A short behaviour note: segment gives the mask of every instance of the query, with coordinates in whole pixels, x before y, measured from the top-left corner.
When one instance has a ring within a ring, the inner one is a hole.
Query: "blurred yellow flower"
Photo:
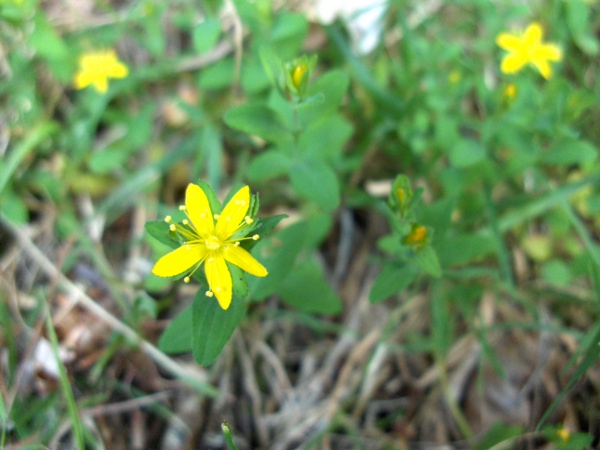
[[[74,84],[77,89],[84,89],[91,84],[99,93],[105,93],[108,88],[108,79],[111,78],[119,79],[127,76],[129,72],[127,66],[119,60],[114,50],[101,51],[88,53],[81,56],[79,60],[79,70],[74,78]]]
[[[569,441],[570,437],[570,432],[564,427],[557,430],[556,433],[560,439],[564,442],[565,442]]]
[[[458,83],[461,79],[461,73],[457,70],[452,70],[448,76],[448,80],[453,84],[454,84]]]
[[[510,74],[518,72],[527,64],[532,64],[541,74],[544,78],[549,79],[552,74],[552,70],[549,61],[555,62],[562,60],[562,52],[560,48],[553,44],[546,44],[542,42],[543,34],[543,30],[539,23],[534,22],[527,27],[523,34],[517,35],[506,33],[501,33],[496,40],[497,45],[509,52],[503,59],[501,65],[501,70],[503,73]]]
[[[304,74],[305,74],[308,68],[306,64],[301,64],[297,66],[296,66],[293,72],[292,78],[294,86],[297,88],[299,88],[302,82]]]
[[[416,223],[412,225],[410,233],[405,237],[403,242],[408,245],[415,244],[415,247],[419,247],[423,246],[426,242],[427,235],[427,231],[426,227]]]
[[[514,83],[510,83],[504,88],[503,93],[504,97],[510,100],[514,99],[516,95],[517,91],[517,89]]]
[[[256,234],[250,237],[236,238],[242,230],[253,223],[253,219],[247,215],[250,204],[250,191],[248,186],[241,188],[226,205],[220,215],[213,215],[206,194],[199,185],[189,184],[186,191],[185,206],[179,207],[189,217],[180,224],[173,224],[170,216],[165,217],[165,221],[170,224],[170,230],[178,234],[183,243],[180,247],[159,259],[152,271],[156,276],[167,277],[176,276],[191,270],[190,274],[183,279],[186,283],[190,281],[190,277],[203,263],[209,289],[205,294],[209,297],[216,297],[222,309],[227,310],[232,300],[232,278],[226,262],[230,263],[253,275],[261,277],[267,276],[268,272],[250,253],[240,246],[240,241],[246,239],[256,240],[260,237]]]

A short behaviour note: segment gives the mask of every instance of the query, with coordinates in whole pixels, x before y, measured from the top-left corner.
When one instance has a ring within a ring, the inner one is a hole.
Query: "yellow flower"
[[[509,52],[503,59],[501,65],[501,70],[503,73],[510,74],[518,72],[528,63],[536,67],[543,77],[547,79],[551,78],[552,72],[549,61],[560,61],[562,58],[562,52],[560,48],[553,44],[546,44],[542,42],[543,32],[542,28],[539,24],[534,22],[528,26],[522,35],[515,35],[507,33],[501,33],[496,40],[497,45]]]
[[[411,228],[410,232],[404,239],[404,244],[415,244],[415,247],[419,247],[425,244],[427,236],[427,231],[426,227],[415,223]]]
[[[107,50],[83,54],[79,60],[79,70],[74,78],[74,84],[77,89],[83,89],[91,84],[99,93],[105,93],[108,88],[108,78],[125,78],[128,74],[128,67],[119,60],[114,50]]]
[[[250,205],[250,191],[248,186],[241,188],[226,205],[220,215],[213,215],[206,194],[199,185],[189,184],[186,191],[185,206],[179,207],[189,217],[180,224],[173,224],[170,216],[165,217],[165,222],[170,223],[170,229],[179,235],[183,242],[180,247],[159,259],[152,271],[156,275],[163,277],[177,276],[191,270],[190,274],[183,279],[186,283],[190,281],[190,277],[203,263],[209,289],[205,294],[209,297],[216,297],[222,309],[228,310],[232,299],[232,278],[226,262],[230,263],[255,276],[264,277],[269,273],[250,253],[240,246],[240,241],[246,239],[256,240],[260,237],[256,234],[251,237],[237,238],[247,226],[253,223],[253,219],[246,214]]]

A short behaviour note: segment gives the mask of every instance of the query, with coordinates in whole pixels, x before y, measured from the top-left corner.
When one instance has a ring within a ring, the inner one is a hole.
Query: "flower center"
[[[217,236],[213,235],[212,235],[204,241],[206,245],[209,250],[217,250],[222,246],[222,242]]]

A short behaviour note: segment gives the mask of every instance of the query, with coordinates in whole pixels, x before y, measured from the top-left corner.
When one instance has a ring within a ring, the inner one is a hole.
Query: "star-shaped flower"
[[[207,196],[199,185],[189,184],[186,191],[185,206],[179,207],[189,217],[180,224],[171,223],[171,217],[167,216],[165,221],[170,224],[170,229],[179,235],[183,243],[180,247],[159,259],[152,271],[156,275],[163,277],[176,276],[190,271],[189,275],[184,278],[184,282],[190,282],[190,277],[203,263],[209,289],[205,294],[209,297],[216,297],[222,309],[228,310],[232,299],[232,278],[226,262],[235,265],[255,276],[264,277],[268,274],[267,270],[246,250],[240,246],[240,241],[246,239],[258,240],[259,236],[244,237],[244,229],[255,221],[247,214],[250,204],[250,191],[248,186],[241,188],[226,205],[220,215],[213,215]]]
[[[113,78],[117,79],[126,77],[129,73],[127,66],[119,60],[114,50],[93,52],[82,55],[79,60],[79,70],[74,78],[74,84],[77,89],[83,89],[91,84],[99,93],[105,93],[108,88],[108,79]]]
[[[528,63],[536,67],[544,78],[548,79],[552,76],[552,71],[549,61],[560,61],[562,58],[562,52],[560,48],[553,44],[542,43],[543,31],[539,23],[534,22],[528,26],[522,35],[515,35],[507,33],[501,33],[496,40],[497,45],[509,52],[503,59],[501,63],[501,70],[503,73],[510,74],[518,72]]]

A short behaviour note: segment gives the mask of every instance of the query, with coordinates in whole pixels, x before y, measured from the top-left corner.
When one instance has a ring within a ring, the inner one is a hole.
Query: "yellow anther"
[[[217,292],[222,292],[222,288],[220,287],[216,287],[215,290]]]
[[[256,234],[252,236],[252,239],[256,241],[257,240],[259,239],[259,235],[257,234]]]
[[[214,214],[213,218],[217,220],[218,218],[219,220],[220,215],[218,214]]]
[[[171,224],[169,227],[170,231],[172,231],[172,232],[176,231],[176,227],[175,224]]]
[[[191,246],[188,244],[186,244],[185,247],[187,251],[190,251],[191,250]]]
[[[169,215],[167,215],[164,220],[166,223],[170,223],[172,219],[173,218]]]
[[[212,291],[206,291],[205,295],[208,297],[213,297],[214,295]]]
[[[231,221],[231,219],[228,215],[226,218],[226,221]]]
[[[181,222],[185,225],[189,225],[189,223],[187,219],[185,219]]]
[[[207,259],[207,263],[213,263],[215,260],[215,258],[213,257],[211,257]]]
[[[186,210],[186,206],[184,205],[180,205],[179,208],[180,211],[184,211]]]
[[[249,225],[253,223],[254,221],[250,216],[246,216],[244,219],[245,223]]]
[[[187,275],[184,279],[184,283],[189,283],[190,281],[190,277],[188,276]]]
[[[238,242],[237,240],[234,244],[235,247],[239,246],[240,244],[239,240]]]

